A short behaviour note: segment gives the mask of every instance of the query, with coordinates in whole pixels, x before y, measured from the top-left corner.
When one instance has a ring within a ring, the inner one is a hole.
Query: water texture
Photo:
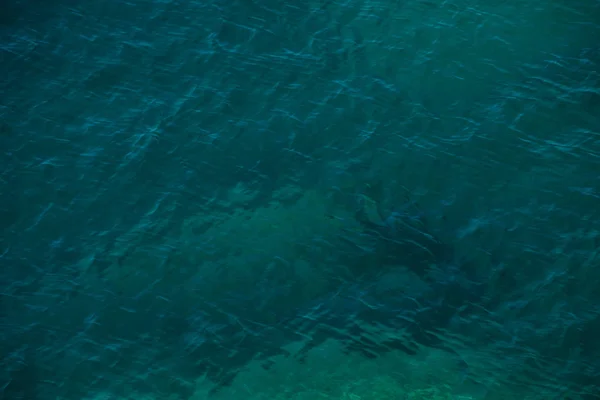
[[[0,10],[0,400],[65,400],[338,399],[342,400],[507,399],[600,400],[600,4],[599,0],[516,1],[449,0],[284,2],[268,0],[150,1],[6,0]]]

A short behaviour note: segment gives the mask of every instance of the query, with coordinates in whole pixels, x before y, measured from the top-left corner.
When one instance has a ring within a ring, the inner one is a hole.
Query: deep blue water
[[[317,379],[332,372],[313,360],[318,353],[340,364],[360,361],[387,371],[401,370],[400,364],[389,367],[390,354],[414,362],[436,350],[447,356],[459,379],[451,387],[442,383],[441,365],[427,365],[438,398],[501,399],[600,399],[600,4],[597,0],[551,1],[314,1],[293,3],[270,1],[7,1],[0,7],[0,184],[1,348],[0,399],[35,399],[265,397],[272,388],[247,376],[258,368],[274,379],[285,358],[310,378],[313,391],[332,398],[384,398],[377,393],[351,395],[320,387]],[[412,382],[406,376],[392,378],[399,388]],[[357,366],[354,378],[344,374],[343,382],[366,377]],[[279,394],[300,399],[296,388]]]

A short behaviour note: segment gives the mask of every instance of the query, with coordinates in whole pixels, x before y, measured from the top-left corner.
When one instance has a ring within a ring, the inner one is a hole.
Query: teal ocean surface
[[[163,0],[3,0],[0,15],[0,400],[600,400],[600,2],[596,0],[389,0],[385,1]]]

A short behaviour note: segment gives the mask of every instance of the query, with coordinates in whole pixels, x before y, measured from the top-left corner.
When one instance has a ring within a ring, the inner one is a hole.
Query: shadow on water
[[[43,24],[55,18],[66,8],[73,7],[80,3],[80,0],[42,1],[44,0],[0,0],[0,29],[12,29],[26,26],[28,28],[35,29],[37,24]]]

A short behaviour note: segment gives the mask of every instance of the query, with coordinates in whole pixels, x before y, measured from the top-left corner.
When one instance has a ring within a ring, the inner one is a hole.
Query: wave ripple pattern
[[[0,400],[260,400],[264,399],[397,400],[593,400],[600,399],[600,8],[599,0],[304,0],[182,0],[80,1],[5,0],[0,15]]]

